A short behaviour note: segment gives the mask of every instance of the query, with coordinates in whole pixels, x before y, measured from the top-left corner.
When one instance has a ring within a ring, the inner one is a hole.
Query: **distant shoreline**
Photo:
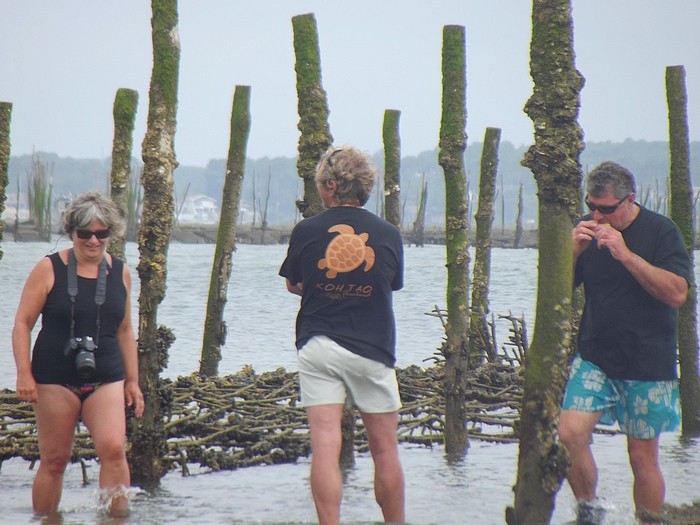
[[[237,225],[236,230],[236,243],[256,245],[269,244],[287,244],[293,226],[271,226],[263,231],[262,228],[249,225]],[[199,224],[177,226],[173,228],[170,241],[185,244],[215,244],[219,225]],[[494,228],[492,235],[492,247],[505,248],[514,248],[515,233],[512,229],[503,231],[499,228]],[[445,245],[445,240],[444,230],[437,228],[427,228],[423,235],[423,245]],[[518,248],[537,248],[538,230],[524,230]],[[40,238],[31,224],[23,224],[21,228],[21,238],[16,242],[39,242]],[[15,236],[14,225],[6,227],[3,236],[3,243],[15,242]],[[403,233],[405,244],[410,246],[415,244],[413,233],[409,231]]]

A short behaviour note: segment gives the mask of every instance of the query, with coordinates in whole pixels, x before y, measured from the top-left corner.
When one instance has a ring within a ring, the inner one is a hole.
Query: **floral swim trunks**
[[[651,439],[657,437],[661,432],[677,430],[680,420],[680,410],[678,380],[658,381],[610,380],[603,371],[594,364],[577,356],[572,364],[571,375],[566,387],[562,409],[588,412],[603,412],[599,422],[610,426],[617,421],[621,431],[630,437],[638,439]]]

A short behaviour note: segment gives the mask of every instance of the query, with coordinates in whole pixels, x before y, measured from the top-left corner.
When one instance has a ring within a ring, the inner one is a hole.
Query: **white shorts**
[[[298,363],[300,387],[300,405],[305,407],[328,404],[344,404],[357,407],[362,413],[387,413],[399,411],[401,404],[395,370],[379,362],[354,354],[326,336],[314,336],[298,351]]]

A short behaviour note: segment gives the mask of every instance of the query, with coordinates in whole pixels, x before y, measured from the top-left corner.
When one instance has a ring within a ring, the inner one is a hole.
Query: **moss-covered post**
[[[296,81],[299,119],[298,126],[300,133],[298,145],[297,171],[304,184],[304,195],[302,200],[295,203],[304,218],[318,214],[324,209],[315,182],[316,166],[320,158],[333,142],[328,121],[329,111],[325,92],[322,86],[322,81],[318,33],[315,16],[310,13],[293,17],[292,20],[294,39]]]
[[[236,86],[233,100],[229,149],[225,175],[220,218],[209,289],[199,373],[205,377],[214,377],[218,375],[218,369],[222,354],[220,349],[226,342],[227,329],[223,316],[227,298],[227,292],[232,270],[232,254],[235,249],[236,227],[245,168],[246,150],[251,126],[250,107],[250,86]]]
[[[121,87],[116,94],[113,107],[114,133],[112,153],[111,184],[110,197],[123,213],[126,218],[129,214],[129,188],[131,169],[131,162],[133,143],[133,135],[135,119],[138,103],[138,91]],[[126,261],[125,252],[126,237],[112,237],[109,246],[109,252]]]
[[[399,124],[401,112],[398,110],[387,109],[384,114],[383,129],[384,157],[384,184],[385,206],[385,219],[401,230],[400,176],[400,170],[401,154]]]
[[[165,462],[166,444],[163,423],[164,400],[161,395],[162,386],[159,375],[168,359],[159,343],[159,329],[157,323],[158,307],[166,293],[167,257],[174,216],[173,172],[177,165],[174,148],[176,123],[180,46],[177,26],[178,22],[177,0],[151,0],[152,21],[153,64],[149,94],[149,105],[146,134],[142,146],[143,169],[142,182],[144,190],[143,213],[138,235],[140,258],[137,268],[140,279],[138,342],[140,383],[146,402],[144,415],[140,420],[131,419],[130,434],[132,445],[129,455],[133,483],[147,489],[157,487],[166,471]]]
[[[685,68],[681,66],[668,66],[666,70],[666,86],[669,117],[670,169],[671,201],[671,217],[681,230],[691,261],[691,267],[694,267],[694,244],[695,234],[693,220],[693,189],[690,172],[690,156],[689,131],[687,113],[687,98],[685,82]],[[694,272],[691,271],[687,300],[679,310],[678,331],[678,339],[680,362],[680,384],[682,415],[682,431],[684,435],[697,435],[700,431],[700,383],[698,379],[697,294]]]
[[[444,172],[446,201],[446,215],[447,319],[444,353],[446,359],[445,378],[445,446],[448,455],[457,457],[464,454],[468,448],[467,419],[465,402],[466,396],[468,361],[468,269],[469,265],[468,242],[468,210],[464,161],[467,137],[466,130],[466,55],[465,30],[463,26],[450,25],[443,27],[442,70],[442,109],[438,161]]]
[[[535,143],[526,153],[522,163],[532,170],[538,186],[539,206],[539,244],[538,285],[534,337],[525,359],[525,376],[521,417],[517,481],[514,489],[516,503],[505,512],[508,525],[545,524],[550,522],[556,496],[568,469],[568,455],[557,439],[557,432],[563,388],[568,377],[567,354],[571,339],[572,291],[572,228],[579,208],[582,173],[579,157],[584,147],[582,129],[577,122],[583,78],[575,68],[571,0],[533,0],[530,72],[534,82],[534,90],[524,109],[534,123]]]
[[[322,79],[317,25],[313,13],[292,17],[294,38],[296,82],[297,89],[299,121],[298,126],[300,133],[298,148],[297,171],[304,184],[304,199],[296,202],[297,208],[305,219],[323,211],[323,205],[315,183],[316,168],[318,161],[326,150],[332,145],[333,139],[328,121],[329,110],[325,91],[322,86]],[[343,441],[341,451],[341,464],[348,466],[354,464],[354,431],[356,418],[352,410],[345,410],[343,418]]]
[[[11,146],[10,139],[10,127],[12,108],[12,103],[6,102],[0,102],[0,217],[5,210],[6,196],[6,189],[9,183],[9,176],[8,172]],[[4,221],[0,220],[0,243],[2,243],[5,228]],[[3,256],[3,252],[0,247],[0,261]]]
[[[470,320],[469,327],[469,367],[473,369],[486,358],[490,361],[495,361],[496,357],[491,340],[490,331],[487,321],[487,317],[489,310],[489,297],[490,271],[492,236],[492,226],[494,218],[494,207],[495,189],[498,161],[498,149],[500,144],[501,130],[497,128],[486,128],[481,158],[478,205],[475,217],[476,225],[474,266],[473,271]]]

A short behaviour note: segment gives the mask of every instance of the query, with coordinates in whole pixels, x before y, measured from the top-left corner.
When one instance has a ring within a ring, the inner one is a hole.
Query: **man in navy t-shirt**
[[[575,285],[584,284],[585,300],[578,341],[579,356],[575,358],[564,398],[559,430],[560,437],[570,454],[572,463],[568,473],[568,481],[579,503],[579,521],[588,523],[597,512],[595,501],[596,495],[597,467],[590,448],[591,435],[597,423],[611,424],[616,420],[627,437],[629,458],[634,476],[634,499],[638,515],[644,523],[659,522],[664,500],[665,486],[658,460],[659,437],[661,432],[675,430],[679,422],[679,401],[676,366],[677,360],[677,310],[686,300],[690,270],[690,259],[679,230],[670,219],[646,209],[635,202],[635,180],[630,171],[614,162],[604,162],[588,174],[586,203],[591,213],[583,218],[573,229],[573,246]]]
[[[401,235],[395,226],[362,208],[368,199],[376,179],[376,172],[367,156],[350,146],[328,150],[318,164],[316,178],[318,190],[326,210],[297,224],[292,232],[287,256],[279,272],[285,278],[288,290],[302,297],[296,325],[301,404],[307,409],[312,447],[311,486],[320,524],[339,524],[342,493],[342,478],[339,465],[342,414],[345,404],[357,406],[367,430],[370,450],[375,464],[375,495],[387,522],[404,523],[404,483],[397,442],[398,411],[401,405],[395,371],[395,324],[391,293],[403,287],[403,247]]]

